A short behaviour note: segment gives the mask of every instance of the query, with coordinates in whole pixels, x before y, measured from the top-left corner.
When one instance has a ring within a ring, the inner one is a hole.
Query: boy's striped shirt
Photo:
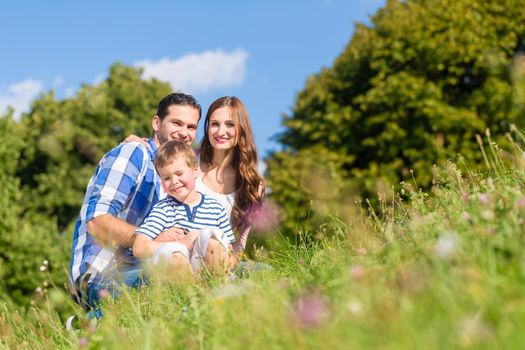
[[[162,232],[172,227],[186,228],[190,231],[201,229],[207,227],[214,227],[220,229],[226,236],[231,243],[236,242],[226,211],[221,204],[215,200],[202,194],[200,203],[191,209],[187,204],[181,202],[170,196],[169,196],[155,204],[152,210],[143,223],[136,231],[136,233],[145,235],[153,240]]]

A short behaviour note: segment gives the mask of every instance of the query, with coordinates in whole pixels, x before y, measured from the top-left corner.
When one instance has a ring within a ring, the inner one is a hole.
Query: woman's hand
[[[137,142],[141,143],[145,145],[147,144],[147,138],[142,138],[138,136],[132,134],[128,136],[127,136],[123,143],[133,142]]]

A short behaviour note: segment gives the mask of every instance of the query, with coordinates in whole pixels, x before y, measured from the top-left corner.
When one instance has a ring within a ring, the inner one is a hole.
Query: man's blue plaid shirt
[[[101,247],[87,231],[87,221],[101,215],[108,214],[118,217],[132,225],[139,226],[150,212],[153,206],[161,197],[160,181],[154,168],[153,161],[157,148],[154,142],[150,137],[146,146],[137,142],[124,143],[112,149],[102,158],[89,182],[74,233],[72,248],[72,257],[70,267],[70,286],[73,292],[80,290],[78,284],[82,276],[88,272],[90,276],[89,282],[94,282],[101,279],[104,272],[119,263],[123,262],[128,266],[136,266],[138,262],[129,248],[110,249]]]

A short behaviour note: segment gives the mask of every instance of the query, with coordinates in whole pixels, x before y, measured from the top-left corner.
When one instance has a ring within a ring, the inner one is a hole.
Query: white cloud
[[[144,68],[143,78],[147,79],[151,78],[155,78],[159,80],[169,82],[174,89],[194,94],[209,91],[217,88],[238,86],[241,85],[245,77],[245,67],[248,56],[247,52],[241,49],[230,52],[224,52],[221,48],[214,51],[207,51],[200,53],[191,53],[174,60],[167,58],[163,58],[157,61],[147,60],[142,60],[135,63],[135,66],[139,66]]]
[[[52,85],[53,89],[57,89],[63,84],[64,80],[62,76],[57,76],[53,81]]]
[[[19,118],[22,113],[28,111],[32,100],[43,90],[43,82],[31,79],[27,79],[18,83],[12,84],[6,87],[0,86],[0,114],[3,114],[9,105],[14,108],[15,112],[14,114],[15,118]]]

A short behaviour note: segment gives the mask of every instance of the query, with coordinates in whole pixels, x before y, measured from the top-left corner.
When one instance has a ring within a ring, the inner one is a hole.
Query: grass
[[[388,202],[384,202],[382,212],[373,212],[360,208],[349,218],[334,218],[315,233],[315,239],[287,243],[275,235],[271,251],[259,251],[257,259],[272,266],[272,270],[253,273],[229,282],[217,279],[191,284],[173,284],[160,273],[148,288],[127,292],[117,300],[108,300],[104,307],[105,317],[96,325],[86,320],[74,334],[64,330],[63,319],[70,312],[83,313],[58,289],[50,289],[46,297],[29,312],[22,315],[6,305],[0,313],[0,346],[8,349],[25,348],[156,349],[184,348],[189,349],[307,349],[314,348],[345,349],[354,348],[419,349],[456,348],[525,349],[525,161],[518,146],[514,155],[500,151],[487,134],[483,150],[488,169],[486,174],[473,174],[460,160],[458,164],[448,163],[435,169],[435,184],[430,194],[412,190],[418,185],[411,184]]]

